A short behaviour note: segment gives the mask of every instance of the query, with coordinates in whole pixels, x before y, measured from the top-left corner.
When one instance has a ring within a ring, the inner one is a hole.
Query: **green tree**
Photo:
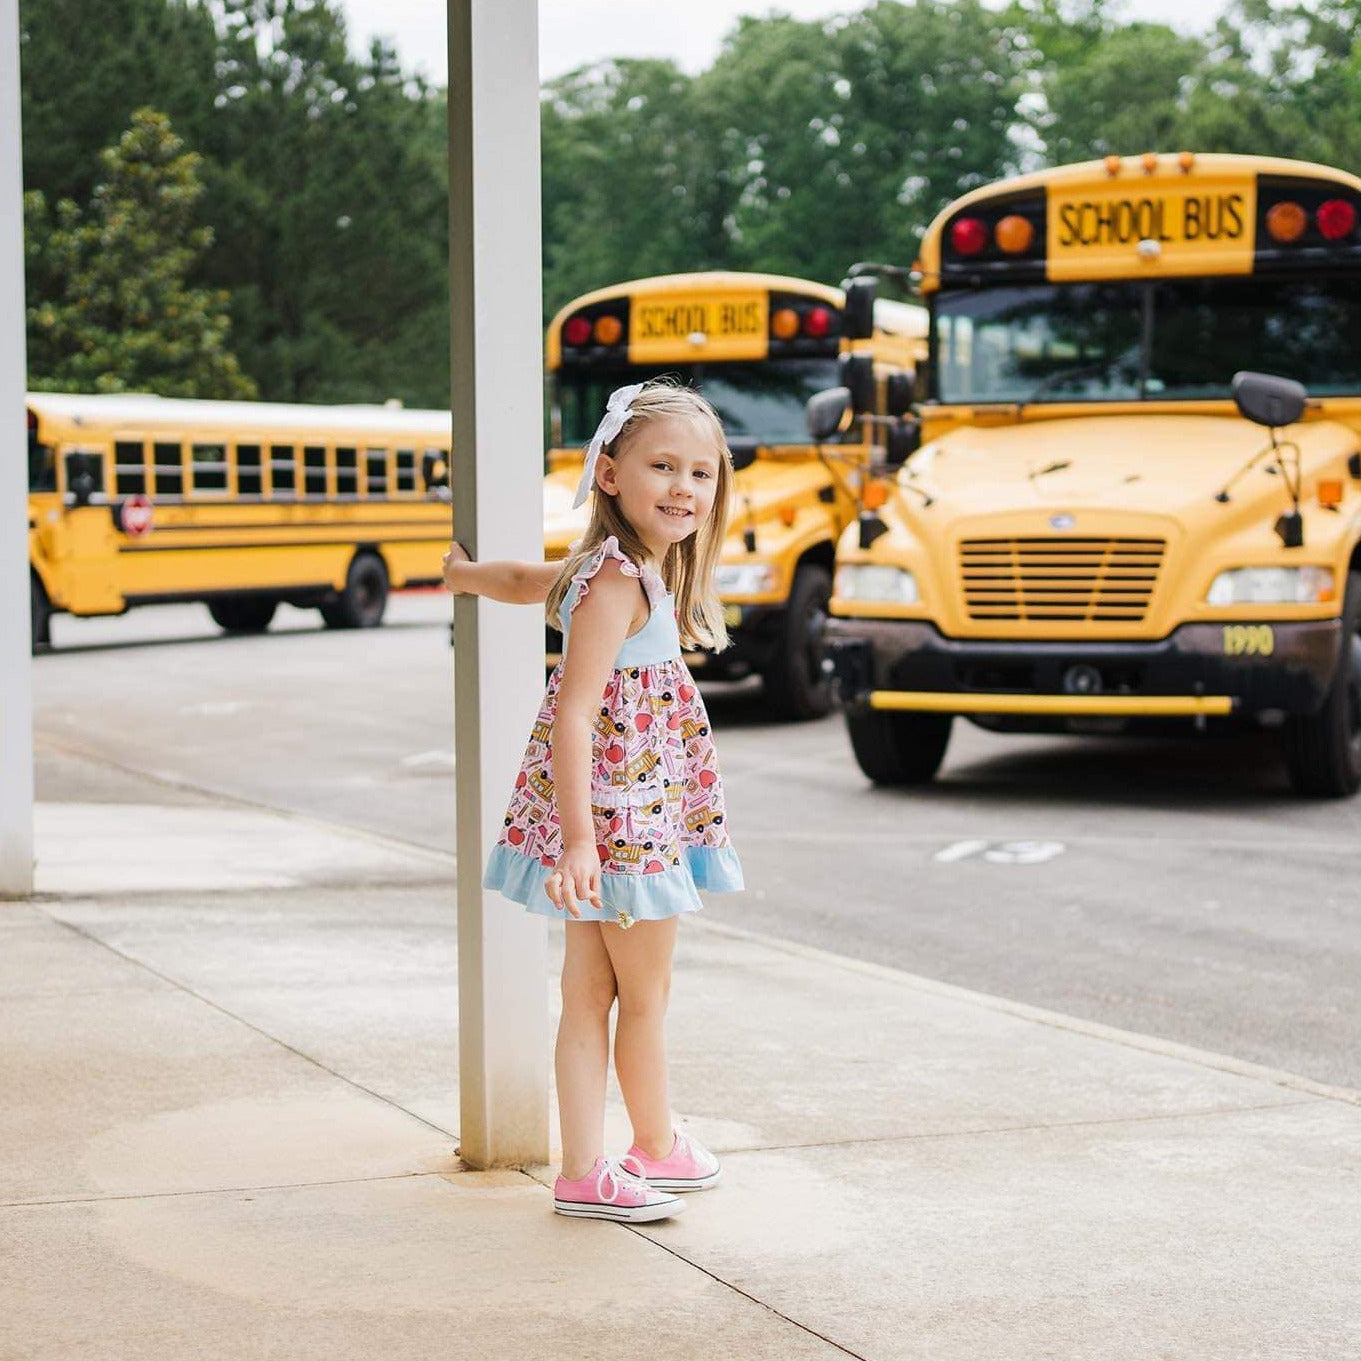
[[[297,401],[403,400],[442,407],[448,401],[447,186],[444,100],[403,74],[392,50],[377,43],[363,63],[348,54],[343,20],[331,0],[222,0],[219,107],[205,148],[209,156],[207,209],[219,242],[208,263],[208,278],[232,291],[238,350],[267,398]]]
[[[569,298],[589,288],[656,273],[723,266],[726,255],[715,176],[719,169],[695,100],[692,80],[667,61],[617,60],[574,72],[546,85],[541,103],[542,189],[543,194],[545,305],[549,314]]]
[[[186,0],[20,0],[21,99],[25,188],[41,191],[50,203],[63,198],[88,202],[99,172],[98,151],[114,143],[129,124],[134,109],[149,106],[165,111],[190,144],[200,147],[214,111],[216,36],[212,15],[205,6]]]
[[[168,396],[249,398],[256,391],[228,348],[229,320],[226,294],[189,286],[190,269],[212,242],[211,231],[195,221],[202,190],[198,156],[185,150],[165,115],[145,109],[134,112],[129,131],[100,157],[101,176],[86,210],[65,198],[52,211],[40,190],[26,195],[26,252],[30,274],[30,303],[27,310],[30,384],[36,388],[97,392],[146,391]]]

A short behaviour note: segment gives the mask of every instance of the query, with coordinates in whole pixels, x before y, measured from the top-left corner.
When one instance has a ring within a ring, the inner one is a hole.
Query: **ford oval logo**
[[[1057,531],[1065,531],[1073,529],[1076,523],[1076,517],[1069,513],[1062,513],[1051,516],[1049,520],[1050,527]]]

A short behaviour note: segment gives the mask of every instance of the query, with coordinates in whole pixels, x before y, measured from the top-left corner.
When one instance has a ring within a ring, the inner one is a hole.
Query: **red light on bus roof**
[[[570,318],[563,326],[563,339],[566,344],[573,346],[585,345],[591,339],[592,329],[591,323],[586,317],[578,315]]]
[[[831,311],[824,307],[814,307],[804,314],[802,329],[806,335],[815,338],[824,338],[831,332],[833,319]]]
[[[1321,234],[1327,241],[1341,241],[1351,235],[1356,225],[1357,214],[1354,206],[1348,200],[1334,199],[1323,202],[1316,211],[1316,223]]]
[[[990,233],[987,225],[983,220],[976,218],[960,218],[953,223],[950,230],[951,245],[957,254],[971,257],[981,252],[988,244]]]

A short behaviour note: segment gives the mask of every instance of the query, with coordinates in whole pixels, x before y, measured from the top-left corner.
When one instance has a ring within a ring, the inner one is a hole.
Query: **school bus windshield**
[[[935,300],[937,395],[942,402],[1030,402],[1224,399],[1229,396],[1233,373],[1246,368],[1306,378],[1313,396],[1361,393],[1361,279],[1325,275],[1315,279],[1181,279],[1005,286],[941,292]]]
[[[661,366],[661,372],[697,388],[716,409],[730,438],[748,438],[771,444],[808,444],[805,405],[809,397],[838,383],[836,358],[821,357],[704,364],[673,364]],[[564,368],[558,373],[558,396],[562,417],[563,444],[580,446],[590,440],[610,392],[617,387],[657,376],[659,365],[643,366],[620,365],[577,372]]]

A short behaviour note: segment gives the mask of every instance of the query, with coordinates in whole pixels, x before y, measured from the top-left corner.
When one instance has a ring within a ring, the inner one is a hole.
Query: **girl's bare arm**
[[[443,580],[453,594],[476,594],[507,603],[543,603],[561,570],[561,563],[541,563],[514,561],[473,562],[459,543],[453,543],[443,561]]]

